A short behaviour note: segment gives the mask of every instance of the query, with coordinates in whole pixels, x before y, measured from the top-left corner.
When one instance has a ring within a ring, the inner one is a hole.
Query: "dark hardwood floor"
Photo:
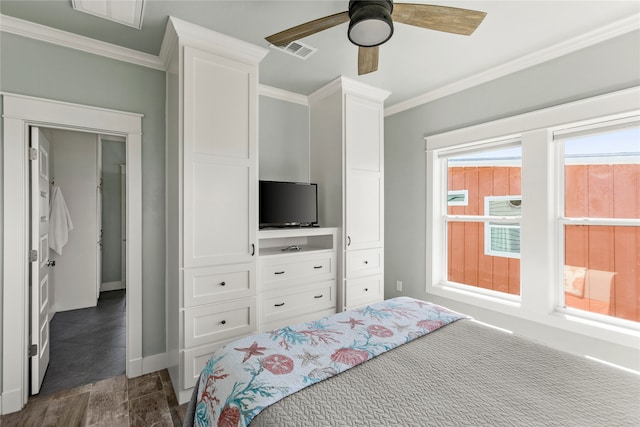
[[[48,395],[32,397],[22,411],[0,416],[0,426],[5,427],[79,427],[88,426],[139,427],[164,426],[168,427],[181,426],[187,405],[178,405],[167,369],[130,379],[122,375],[93,383],[59,391]]]
[[[125,340],[126,330],[125,291],[102,292],[96,307],[60,312],[55,315],[51,323],[51,345],[50,362],[39,394],[31,397],[23,410],[0,417],[0,427],[32,427],[50,426],[71,427],[94,426],[134,427],[151,426],[181,426],[186,405],[179,406],[172,387],[168,371],[164,370],[131,379],[125,377]]]

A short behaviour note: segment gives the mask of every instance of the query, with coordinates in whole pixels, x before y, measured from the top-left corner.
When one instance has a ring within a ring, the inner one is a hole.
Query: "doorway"
[[[142,300],[141,239],[142,235],[141,184],[141,123],[142,115],[13,94],[2,93],[3,107],[3,180],[4,184],[3,201],[3,228],[2,337],[2,413],[18,411],[26,404],[29,394],[29,348],[31,343],[29,333],[29,271],[33,263],[31,242],[29,238],[29,159],[29,127],[33,126],[80,131],[120,137],[125,139],[127,164],[126,185],[127,204],[126,223],[126,284],[126,375],[131,378],[142,374]]]
[[[45,395],[112,377],[125,374],[126,326],[126,282],[121,275],[126,261],[126,250],[121,241],[126,237],[121,233],[126,220],[122,215],[121,205],[127,188],[122,181],[121,169],[126,169],[125,138],[76,131],[31,126],[31,146],[38,148],[40,159],[30,164],[31,168],[38,168],[40,173],[31,172],[31,192],[40,197],[31,197],[31,233],[33,241],[35,227],[41,241],[39,252],[40,265],[37,270],[32,267],[32,273],[39,276],[35,282],[32,278],[31,334],[42,334],[37,343],[44,350],[31,357],[30,394]],[[44,314],[34,313],[42,303]],[[44,284],[34,290],[33,283]],[[46,199],[47,193],[51,194],[50,203]]]

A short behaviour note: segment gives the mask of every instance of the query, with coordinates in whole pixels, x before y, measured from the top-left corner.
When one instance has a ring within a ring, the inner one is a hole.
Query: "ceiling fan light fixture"
[[[348,38],[355,45],[363,47],[372,47],[380,45],[386,42],[393,35],[393,23],[391,18],[391,14],[393,9],[393,2],[390,0],[365,1],[351,0],[349,4],[349,11],[350,21],[348,31]]]

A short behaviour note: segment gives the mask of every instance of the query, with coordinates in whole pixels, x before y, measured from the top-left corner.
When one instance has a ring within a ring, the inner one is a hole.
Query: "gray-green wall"
[[[309,110],[308,106],[260,95],[259,108],[259,176],[261,180],[309,182]]]
[[[472,315],[481,320],[509,326],[511,330],[531,331],[536,328],[526,322],[426,294],[425,227],[426,213],[425,188],[425,136],[519,114],[640,85],[640,33],[636,31],[530,68],[385,118],[385,297],[390,298],[402,294],[394,289],[396,280],[404,282],[402,295],[431,300]],[[558,334],[558,331],[539,328],[538,334]],[[576,337],[565,337],[570,341]]]
[[[121,183],[120,166],[126,162],[126,150],[125,143],[121,141],[102,140],[102,181],[101,185],[102,203],[102,254],[101,279],[102,283],[117,282],[122,280],[122,247],[121,230],[122,224]]]
[[[144,114],[142,121],[142,320],[142,351],[144,357],[165,352],[165,276],[164,271],[165,251],[165,195],[165,76],[164,72],[2,32],[0,36],[0,90],[13,93]]]
[[[425,189],[425,136],[536,110],[614,91],[640,85],[640,33],[634,32],[498,79],[385,118],[385,296],[389,298],[400,295],[395,290],[395,280],[403,280],[403,294],[425,299],[425,224],[426,218]]]

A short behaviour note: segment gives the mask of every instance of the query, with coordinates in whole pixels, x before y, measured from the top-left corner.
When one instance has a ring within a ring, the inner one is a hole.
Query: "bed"
[[[513,426],[640,426],[640,376],[550,348],[479,323],[461,314],[424,301],[402,297],[388,300],[356,310],[339,313],[319,320],[247,337],[229,344],[212,356],[203,370],[186,413],[184,426],[249,426],[253,427],[350,426],[498,425]]]

